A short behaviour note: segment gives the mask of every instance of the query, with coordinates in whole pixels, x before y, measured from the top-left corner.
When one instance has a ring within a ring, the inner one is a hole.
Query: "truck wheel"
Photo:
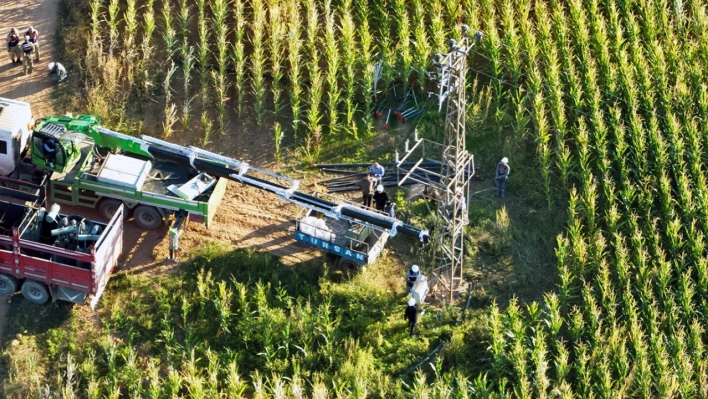
[[[47,302],[50,298],[50,296],[46,286],[42,283],[31,280],[26,280],[22,286],[22,293],[25,298],[30,302],[37,304],[43,304]]]
[[[345,258],[341,258],[338,265],[344,275],[351,276],[357,273],[359,269],[360,265],[354,261],[350,259]]]
[[[112,218],[122,204],[122,202],[114,199],[106,198],[101,203],[98,209],[102,217],[108,221]]]
[[[13,276],[4,274],[0,274],[0,296],[10,296],[16,292],[18,283],[17,279]]]
[[[134,219],[137,225],[141,228],[147,230],[153,230],[159,227],[162,223],[162,216],[159,211],[155,208],[150,206],[141,205],[136,208],[133,213]]]

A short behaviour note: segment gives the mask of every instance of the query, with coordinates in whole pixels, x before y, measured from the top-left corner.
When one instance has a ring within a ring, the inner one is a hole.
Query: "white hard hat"
[[[462,193],[462,188],[460,187],[456,187],[455,192],[458,193]]]
[[[383,192],[384,188],[383,185],[378,185],[376,189],[379,192]]]
[[[411,297],[408,302],[409,307],[410,306],[414,306],[416,304],[416,300],[412,297]]]
[[[507,162],[508,164],[509,160],[507,157],[503,157],[501,160],[501,162],[506,164]]]
[[[30,38],[31,37],[26,35],[24,38],[25,41],[29,41]]]
[[[51,70],[54,68],[55,64],[54,62],[50,62],[48,65],[48,69]]]
[[[416,273],[419,272],[419,266],[414,264],[411,268],[412,271]]]

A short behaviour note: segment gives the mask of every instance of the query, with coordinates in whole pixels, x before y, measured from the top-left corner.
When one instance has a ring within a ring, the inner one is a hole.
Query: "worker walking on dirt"
[[[23,54],[23,65],[25,74],[32,73],[33,65],[34,45],[29,41],[30,37],[25,35],[24,41],[21,46]]]
[[[419,266],[414,264],[408,271],[406,275],[406,288],[405,295],[409,294],[417,279],[420,274]]]
[[[50,62],[48,65],[49,71],[49,75],[55,83],[59,83],[66,79],[67,73],[63,65],[57,62]]]
[[[21,62],[22,52],[20,46],[20,38],[19,34],[15,28],[12,28],[7,36],[7,46],[10,57],[13,64]]]
[[[418,307],[415,299],[411,297],[408,302],[408,306],[405,311],[404,320],[408,320],[409,332],[411,337],[413,336],[418,316]]]
[[[495,196],[504,198],[504,194],[508,181],[508,177],[510,172],[510,168],[508,164],[508,157],[503,157],[497,166],[495,176],[495,183],[496,191]]]
[[[30,26],[25,33],[25,36],[29,36],[29,41],[33,44],[34,48],[35,60],[40,62],[39,45],[38,41],[39,37],[38,32],[32,26]]]
[[[374,162],[370,168],[370,174],[372,174],[376,180],[376,184],[381,184],[382,179],[384,175],[385,170],[383,166],[381,166],[378,162]]]
[[[373,196],[373,201],[374,199],[375,206],[378,211],[384,212],[387,202],[389,202],[389,198],[382,185],[379,184],[376,189],[376,191]]]
[[[362,192],[363,200],[363,205],[367,207],[371,207],[373,195],[375,180],[373,176],[370,174],[364,178],[357,183],[360,188]]]

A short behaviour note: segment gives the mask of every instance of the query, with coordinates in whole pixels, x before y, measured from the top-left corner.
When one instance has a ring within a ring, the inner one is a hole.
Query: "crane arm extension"
[[[328,216],[337,218],[343,216],[361,221],[391,231],[392,236],[399,232],[416,237],[423,242],[429,242],[429,233],[417,227],[403,223],[399,220],[365,209],[360,208],[346,203],[338,204],[307,194],[292,190],[285,186],[256,177],[248,175],[249,165],[233,159],[230,163],[234,169],[217,161],[213,162],[194,155],[190,156],[185,152],[178,152],[171,148],[167,148],[151,143],[147,150],[156,158],[166,159],[179,163],[188,163],[201,172],[249,185],[278,195],[284,200],[310,209],[314,209],[323,212]]]

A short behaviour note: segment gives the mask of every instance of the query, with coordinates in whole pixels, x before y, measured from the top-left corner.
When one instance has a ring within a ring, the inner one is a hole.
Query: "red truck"
[[[94,309],[122,252],[123,244],[123,210],[122,205],[108,223],[96,222],[77,215],[59,215],[59,206],[55,204],[48,209],[43,206],[46,200],[45,187],[1,177],[2,183],[0,187],[0,296],[10,296],[20,289],[24,297],[32,303],[42,304],[48,301],[62,300],[77,303],[84,303],[90,296],[90,305]]]

